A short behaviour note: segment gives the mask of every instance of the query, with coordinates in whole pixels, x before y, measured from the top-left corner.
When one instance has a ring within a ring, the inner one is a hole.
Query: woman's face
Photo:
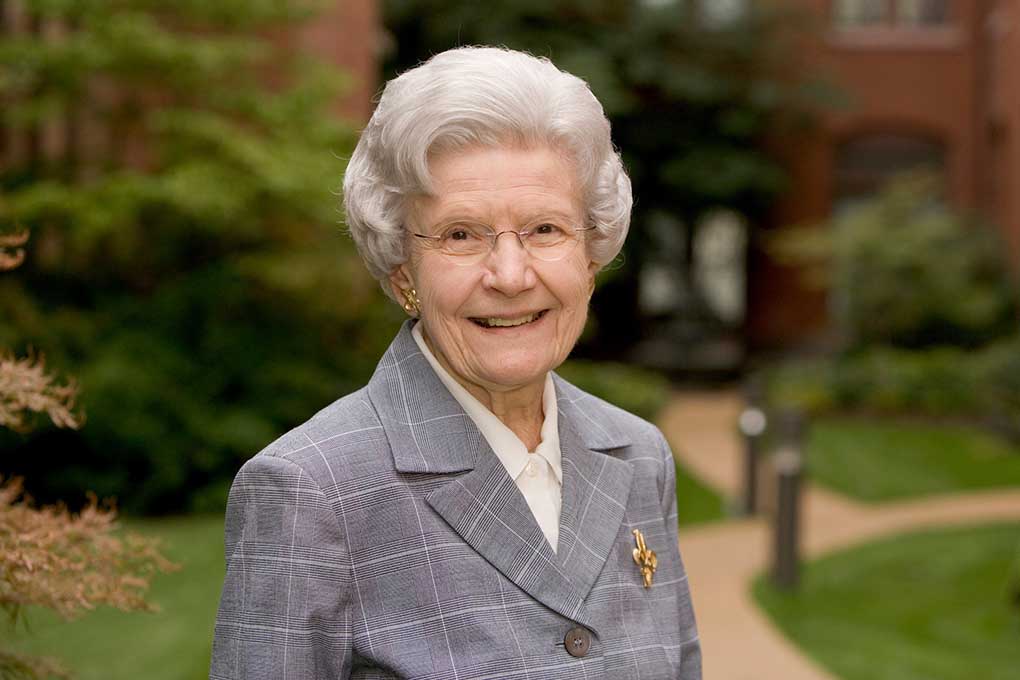
[[[411,258],[390,276],[398,300],[403,289],[414,287],[421,302],[420,314],[426,339],[442,365],[470,391],[505,392],[541,384],[547,372],[557,367],[567,357],[583,328],[597,267],[590,261],[583,241],[561,260],[549,262],[532,257],[513,233],[499,236],[494,249],[477,264],[462,266],[423,240],[412,237]],[[437,194],[415,200],[409,229],[424,234],[437,234],[440,226],[459,219],[483,223],[497,231],[521,229],[538,218],[559,215],[581,226],[584,215],[572,167],[564,157],[545,146],[531,149],[470,147],[438,156],[429,163]]]

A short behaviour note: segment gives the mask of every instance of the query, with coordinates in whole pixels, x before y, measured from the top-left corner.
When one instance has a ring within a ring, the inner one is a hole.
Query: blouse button
[[[529,461],[525,469],[526,475],[530,477],[536,477],[539,471],[537,463],[533,460]]]

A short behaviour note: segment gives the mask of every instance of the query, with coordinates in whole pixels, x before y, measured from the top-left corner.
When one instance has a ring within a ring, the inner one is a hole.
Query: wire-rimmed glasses
[[[508,233],[516,234],[521,244],[531,256],[544,261],[558,261],[569,255],[581,240],[584,232],[594,230],[594,226],[576,226],[564,220],[544,218],[530,223],[522,229],[497,231],[483,223],[461,220],[446,224],[439,228],[436,235],[409,232],[421,239],[459,265],[473,265],[482,261],[495,247],[499,236]]]

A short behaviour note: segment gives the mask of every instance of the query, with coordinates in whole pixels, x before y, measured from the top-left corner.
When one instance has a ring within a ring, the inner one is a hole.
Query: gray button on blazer
[[[400,331],[366,387],[335,402],[249,460],[238,473],[230,493],[226,521],[227,572],[216,622],[210,679],[439,678],[457,680],[489,678],[675,678],[700,679],[701,658],[686,577],[678,550],[673,458],[657,428],[556,378],[563,474],[559,549],[554,554],[515,484],[470,419],[434,373],[412,339],[409,321]],[[651,588],[645,588],[633,555],[635,528],[659,557]],[[574,654],[568,652],[564,637],[570,632]]]

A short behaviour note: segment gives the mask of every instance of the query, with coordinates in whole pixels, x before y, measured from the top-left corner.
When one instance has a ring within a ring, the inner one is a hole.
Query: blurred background
[[[116,500],[123,526],[160,543],[178,571],[150,574],[156,614],[100,607],[69,623],[34,600],[17,600],[14,572],[0,570],[0,606],[17,615],[2,637],[15,652],[59,657],[79,678],[195,678],[205,677],[223,570],[222,512],[232,476],[247,458],[333,400],[363,385],[404,317],[364,269],[343,227],[339,191],[344,165],[384,80],[451,46],[488,43],[531,51],[586,79],[606,110],[635,189],[632,229],[623,254],[600,276],[589,325],[563,374],[583,387],[661,425],[677,453],[681,536],[703,637],[706,678],[1016,678],[1020,655],[1020,0],[1004,0],[339,0],[0,0],[0,240],[13,265],[0,278],[0,412],[24,411],[24,420],[0,419],[0,475],[20,477],[36,503],[81,508],[89,493]],[[37,402],[17,398],[17,359],[41,359],[57,386],[74,382],[81,427],[55,427]],[[12,551],[27,541],[7,515],[0,515],[0,545]]]

